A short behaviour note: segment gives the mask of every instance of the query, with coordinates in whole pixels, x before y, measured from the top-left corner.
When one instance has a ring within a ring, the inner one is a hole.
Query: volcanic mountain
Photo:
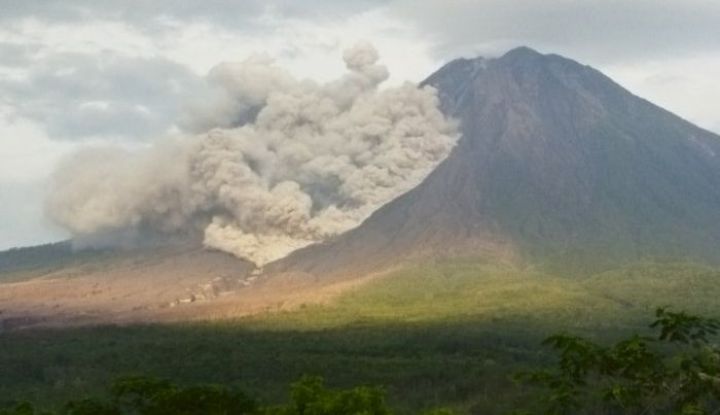
[[[305,248],[276,263],[268,269],[320,274],[370,271],[406,259],[448,257],[485,256],[529,264],[543,264],[568,270],[595,269],[638,259],[666,257],[718,262],[720,253],[720,138],[629,92],[598,71],[558,55],[544,55],[523,46],[495,59],[456,59],[443,67],[422,83],[437,88],[444,113],[460,120],[462,137],[450,156],[414,189],[382,207],[357,228],[326,243]]]
[[[462,135],[452,152],[420,185],[382,207],[356,228],[326,242],[306,247],[257,271],[248,261],[202,248],[198,243],[124,251],[74,252],[68,243],[0,252],[0,329],[36,325],[231,317],[310,302],[324,301],[356,283],[371,279],[378,272],[401,264],[446,258],[479,258],[571,275],[600,271],[638,260],[662,258],[684,259],[720,264],[720,138],[636,96],[596,70],[556,55],[544,55],[527,48],[518,48],[496,59],[460,59],[450,62],[423,82],[437,88],[443,112],[458,120]]]

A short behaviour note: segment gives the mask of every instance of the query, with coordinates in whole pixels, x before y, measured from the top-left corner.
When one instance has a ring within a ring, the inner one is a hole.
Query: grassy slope
[[[409,323],[418,324],[442,323],[505,324],[519,324],[523,333],[562,329],[595,331],[599,327],[607,326],[615,330],[621,327],[634,328],[648,320],[657,306],[667,305],[702,314],[720,314],[720,303],[714,300],[720,293],[720,270],[688,263],[639,263],[587,277],[577,278],[556,277],[541,273],[467,260],[463,261],[454,260],[403,269],[346,294],[330,305],[307,306],[298,311],[266,315],[244,320],[245,325],[265,329],[314,329],[360,323],[378,325]]]
[[[346,294],[330,305],[309,305],[297,311],[265,315],[239,321],[186,325],[90,328],[61,331],[34,331],[0,335],[0,401],[20,397],[50,403],[101,390],[112,377],[123,374],[146,373],[191,382],[218,382],[237,383],[267,400],[281,399],[289,382],[304,373],[323,374],[334,385],[370,383],[387,385],[392,402],[403,409],[449,404],[495,414],[518,393],[507,380],[507,373],[548,359],[537,343],[547,334],[564,329],[598,337],[614,336],[646,324],[654,307],[665,304],[707,314],[719,315],[720,272],[688,264],[640,264],[582,279],[560,278],[467,260],[436,263],[398,271]]]

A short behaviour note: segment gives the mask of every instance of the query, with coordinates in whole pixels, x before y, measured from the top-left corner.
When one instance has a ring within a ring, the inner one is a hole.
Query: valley
[[[47,407],[77,396],[101,394],[115,377],[133,374],[153,375],[183,383],[219,383],[236,385],[271,403],[283,401],[288,384],[304,374],[323,375],[331,386],[346,387],[362,384],[385,385],[393,406],[409,412],[446,405],[464,412],[501,414],[524,392],[510,381],[510,374],[527,367],[548,364],[554,358],[539,344],[549,333],[566,332],[585,335],[604,343],[631,332],[645,332],[655,306],[666,305],[704,315],[720,315],[718,269],[689,263],[662,263],[642,262],[582,278],[560,277],[472,258],[433,261],[390,272],[319,301],[300,302],[287,309],[274,309],[241,318],[163,324],[107,325],[58,329],[36,327],[0,334],[0,396],[43,403]]]
[[[73,236],[66,242],[0,252],[0,409],[26,400],[51,411],[77,397],[106,397],[114,378],[131,375],[155,376],[186,386],[206,383],[236,386],[270,405],[283,404],[289,384],[305,375],[321,375],[331,387],[384,386],[390,406],[403,415],[442,407],[469,414],[505,414],[534,397],[538,390],[514,384],[512,375],[525,369],[553,367],[558,357],[541,344],[550,334],[569,333],[590,339],[577,344],[561,336],[571,370],[592,341],[604,344],[638,334],[593,362],[620,356],[631,363],[656,362],[643,344],[658,306],[708,317],[720,316],[720,137],[637,96],[597,70],[567,58],[520,47],[494,58],[461,58],[449,62],[420,83],[387,90],[375,89],[389,76],[373,47],[362,43],[343,54],[348,75],[324,85],[295,80],[254,61],[218,69],[235,89],[225,121],[192,138],[144,153],[120,152],[111,165],[87,152],[84,163],[67,165],[67,184],[54,200]],[[272,87],[255,91],[254,72],[271,78]],[[692,361],[706,371],[690,379],[713,380],[719,372]],[[679,314],[680,323],[704,321]],[[107,182],[129,191],[120,196]],[[624,383],[611,390],[627,395]]]

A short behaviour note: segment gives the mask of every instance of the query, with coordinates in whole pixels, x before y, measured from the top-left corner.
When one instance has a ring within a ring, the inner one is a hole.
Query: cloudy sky
[[[419,81],[448,60],[462,56],[496,56],[515,46],[528,45],[542,52],[555,52],[599,68],[632,91],[706,128],[720,133],[720,3],[716,0],[363,0],[346,1],[328,0],[153,0],[0,0],[0,249],[57,240],[65,236],[43,218],[43,196],[56,162],[82,146],[109,143],[140,147],[173,131],[189,104],[201,107],[203,78],[218,62],[243,60],[257,54],[266,54],[299,76],[323,80],[333,78],[343,70],[340,51],[360,40],[373,42],[391,73],[390,84],[406,80]]]

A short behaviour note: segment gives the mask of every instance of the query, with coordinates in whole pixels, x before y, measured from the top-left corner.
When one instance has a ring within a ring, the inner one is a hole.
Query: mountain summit
[[[269,310],[284,310],[308,302],[323,301],[391,267],[443,258],[487,259],[564,275],[590,274],[639,260],[661,258],[684,259],[720,264],[720,138],[628,92],[595,69],[556,55],[544,55],[527,48],[518,48],[496,59],[458,59],[447,64],[422,83],[437,88],[442,111],[458,120],[462,135],[450,153],[418,186],[381,207],[356,228],[323,243],[303,248],[258,270],[253,265],[227,254],[205,250],[196,241],[146,248],[74,252],[68,243],[0,252],[0,330],[41,325],[115,323],[233,317]]]
[[[487,256],[525,263],[596,268],[649,257],[689,258],[717,263],[720,258],[720,138],[630,93],[597,70],[557,55],[544,55],[523,46],[494,59],[458,59],[447,64],[422,83],[437,88],[444,113],[459,119],[463,136],[449,157],[416,188],[382,207],[357,228],[329,242],[303,249],[270,268],[318,273],[341,272],[346,269],[365,271],[409,257]]]

